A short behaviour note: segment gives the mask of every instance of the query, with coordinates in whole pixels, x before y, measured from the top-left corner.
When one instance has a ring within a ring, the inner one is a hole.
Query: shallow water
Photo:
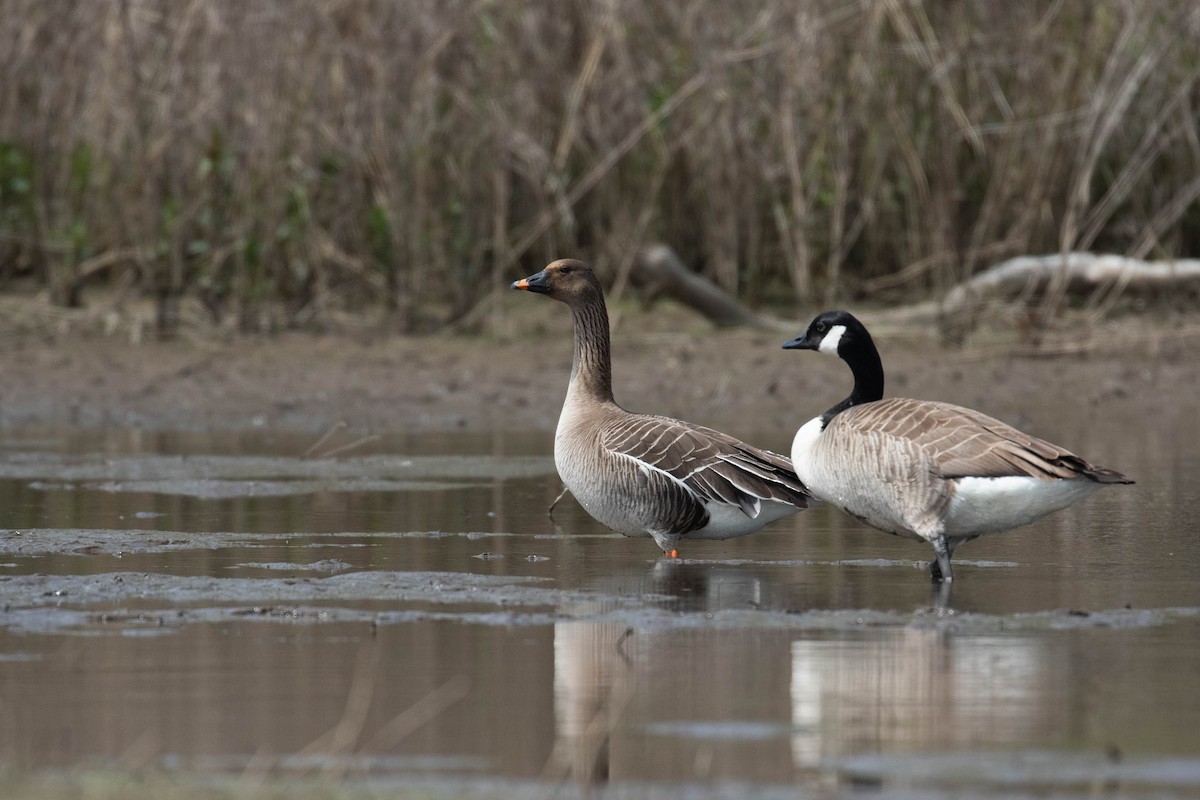
[[[1137,478],[1026,529],[966,544],[958,554],[953,596],[939,608],[926,575],[927,547],[867,530],[826,508],[808,511],[740,541],[692,543],[676,563],[659,559],[651,542],[610,535],[566,499],[551,522],[544,511],[559,491],[545,433],[385,438],[333,459],[302,457],[312,442],[295,437],[40,431],[7,435],[0,458],[0,764],[34,769],[91,762],[232,773],[290,772],[526,787],[617,785],[694,793],[696,785],[808,788],[883,786],[929,795],[971,785],[973,791],[1199,795],[1200,783],[1200,548],[1193,530],[1200,507],[1200,433],[1194,430],[1110,431],[1090,418],[1048,415],[1033,429]]]

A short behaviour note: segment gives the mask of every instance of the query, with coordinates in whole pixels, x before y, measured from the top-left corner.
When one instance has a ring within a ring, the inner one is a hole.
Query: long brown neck
[[[610,331],[608,316],[603,296],[597,291],[572,304],[571,308],[574,320],[574,349],[570,388],[574,392],[604,402],[613,402],[611,383]]]

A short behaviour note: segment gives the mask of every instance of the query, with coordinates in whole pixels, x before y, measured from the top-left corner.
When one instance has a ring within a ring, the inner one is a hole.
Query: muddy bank
[[[570,366],[570,319],[556,303],[533,303],[492,337],[396,338],[294,334],[266,338],[130,344],[113,338],[72,336],[56,341],[17,339],[1,350],[0,426],[9,429],[38,425],[159,430],[279,430],[320,434],[342,420],[355,432],[384,434],[444,430],[550,430],[555,425]],[[977,407],[1019,423],[1034,401],[1052,397],[1120,423],[1137,419],[1151,401],[1159,412],[1193,419],[1200,400],[1200,336],[1192,327],[1129,318],[1072,338],[1071,355],[1025,356],[1009,341],[962,350],[945,348],[925,329],[881,331],[879,339],[888,375],[888,394],[941,399]],[[618,316],[614,341],[614,380],[618,401],[632,409],[672,415],[737,431],[788,430],[842,398],[849,387],[849,373],[835,360],[780,350],[781,336],[745,331],[716,331],[686,311],[657,308],[653,312]]]
[[[568,621],[625,626],[629,630],[759,629],[829,632],[901,627],[978,634],[1110,628],[1140,628],[1186,622],[1200,616],[1200,607],[1087,610],[1056,609],[1012,614],[961,612],[946,608],[921,608],[911,611],[856,609],[787,611],[748,609],[689,612],[673,608],[671,596],[567,589],[554,586],[551,577],[493,576],[452,572],[355,572],[312,578],[313,564],[296,564],[289,567],[304,576],[281,578],[211,577],[129,572],[85,575],[38,575],[0,576],[0,627],[25,632],[116,632],[129,627],[165,631],[187,624],[248,619],[309,623],[356,622],[384,625],[437,620],[479,625],[552,625]],[[380,600],[414,607],[381,609],[355,606]],[[272,570],[278,565],[263,563],[243,565]]]

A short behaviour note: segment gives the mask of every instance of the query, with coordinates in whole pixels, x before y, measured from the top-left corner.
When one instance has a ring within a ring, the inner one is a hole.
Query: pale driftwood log
[[[875,311],[870,315],[874,327],[895,328],[937,323],[944,337],[957,342],[990,312],[1014,310],[1014,302],[1021,299],[1026,306],[1054,287],[1075,295],[1101,291],[1135,295],[1184,291],[1200,293],[1200,260],[1146,261],[1114,255],[1075,252],[1064,254],[1015,257],[992,267],[951,289],[940,301],[928,301]],[[719,327],[750,327],[771,331],[795,333],[798,323],[749,310],[708,280],[688,269],[669,245],[655,244],[644,247],[638,254],[631,278],[651,294],[662,293],[699,312]]]
[[[942,314],[965,315],[980,306],[997,301],[1007,302],[1021,296],[1036,297],[1061,280],[1067,293],[1084,293],[1111,286],[1122,292],[1133,293],[1157,292],[1191,287],[1200,291],[1200,260],[1155,261],[1151,262],[1115,255],[1102,255],[1080,252],[1012,258],[984,271],[949,291],[942,302]]]
[[[631,277],[636,284],[653,294],[662,293],[695,310],[719,327],[750,327],[774,331],[793,331],[796,323],[761,314],[748,309],[713,283],[688,269],[671,247],[661,244],[653,244],[640,249]]]
[[[1200,293],[1200,260],[1148,261],[1115,255],[1073,252],[1064,254],[1016,257],[989,268],[950,290],[941,301],[938,313],[938,327],[946,341],[960,342],[985,318],[998,313],[1009,313],[1030,308],[1050,292],[1076,296],[1090,294],[1104,305],[1124,295],[1150,295],[1184,291]]]

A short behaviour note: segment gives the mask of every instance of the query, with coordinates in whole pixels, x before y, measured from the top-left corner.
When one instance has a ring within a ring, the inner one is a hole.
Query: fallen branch
[[[982,308],[1000,303],[1009,304],[1019,299],[1026,303],[1043,294],[1052,286],[1064,286],[1066,294],[1079,295],[1096,292],[1149,294],[1190,289],[1200,292],[1200,260],[1147,261],[1115,255],[1100,255],[1082,252],[1063,254],[1015,257],[988,269],[950,290],[942,301],[941,314],[944,325],[957,324],[969,329]]]
[[[697,311],[718,327],[736,327],[743,326],[776,331],[794,331],[796,323],[757,313],[747,308],[710,281],[688,269],[671,247],[657,243],[643,248],[637,255],[636,266],[631,275],[633,282],[651,295],[663,294]]]

